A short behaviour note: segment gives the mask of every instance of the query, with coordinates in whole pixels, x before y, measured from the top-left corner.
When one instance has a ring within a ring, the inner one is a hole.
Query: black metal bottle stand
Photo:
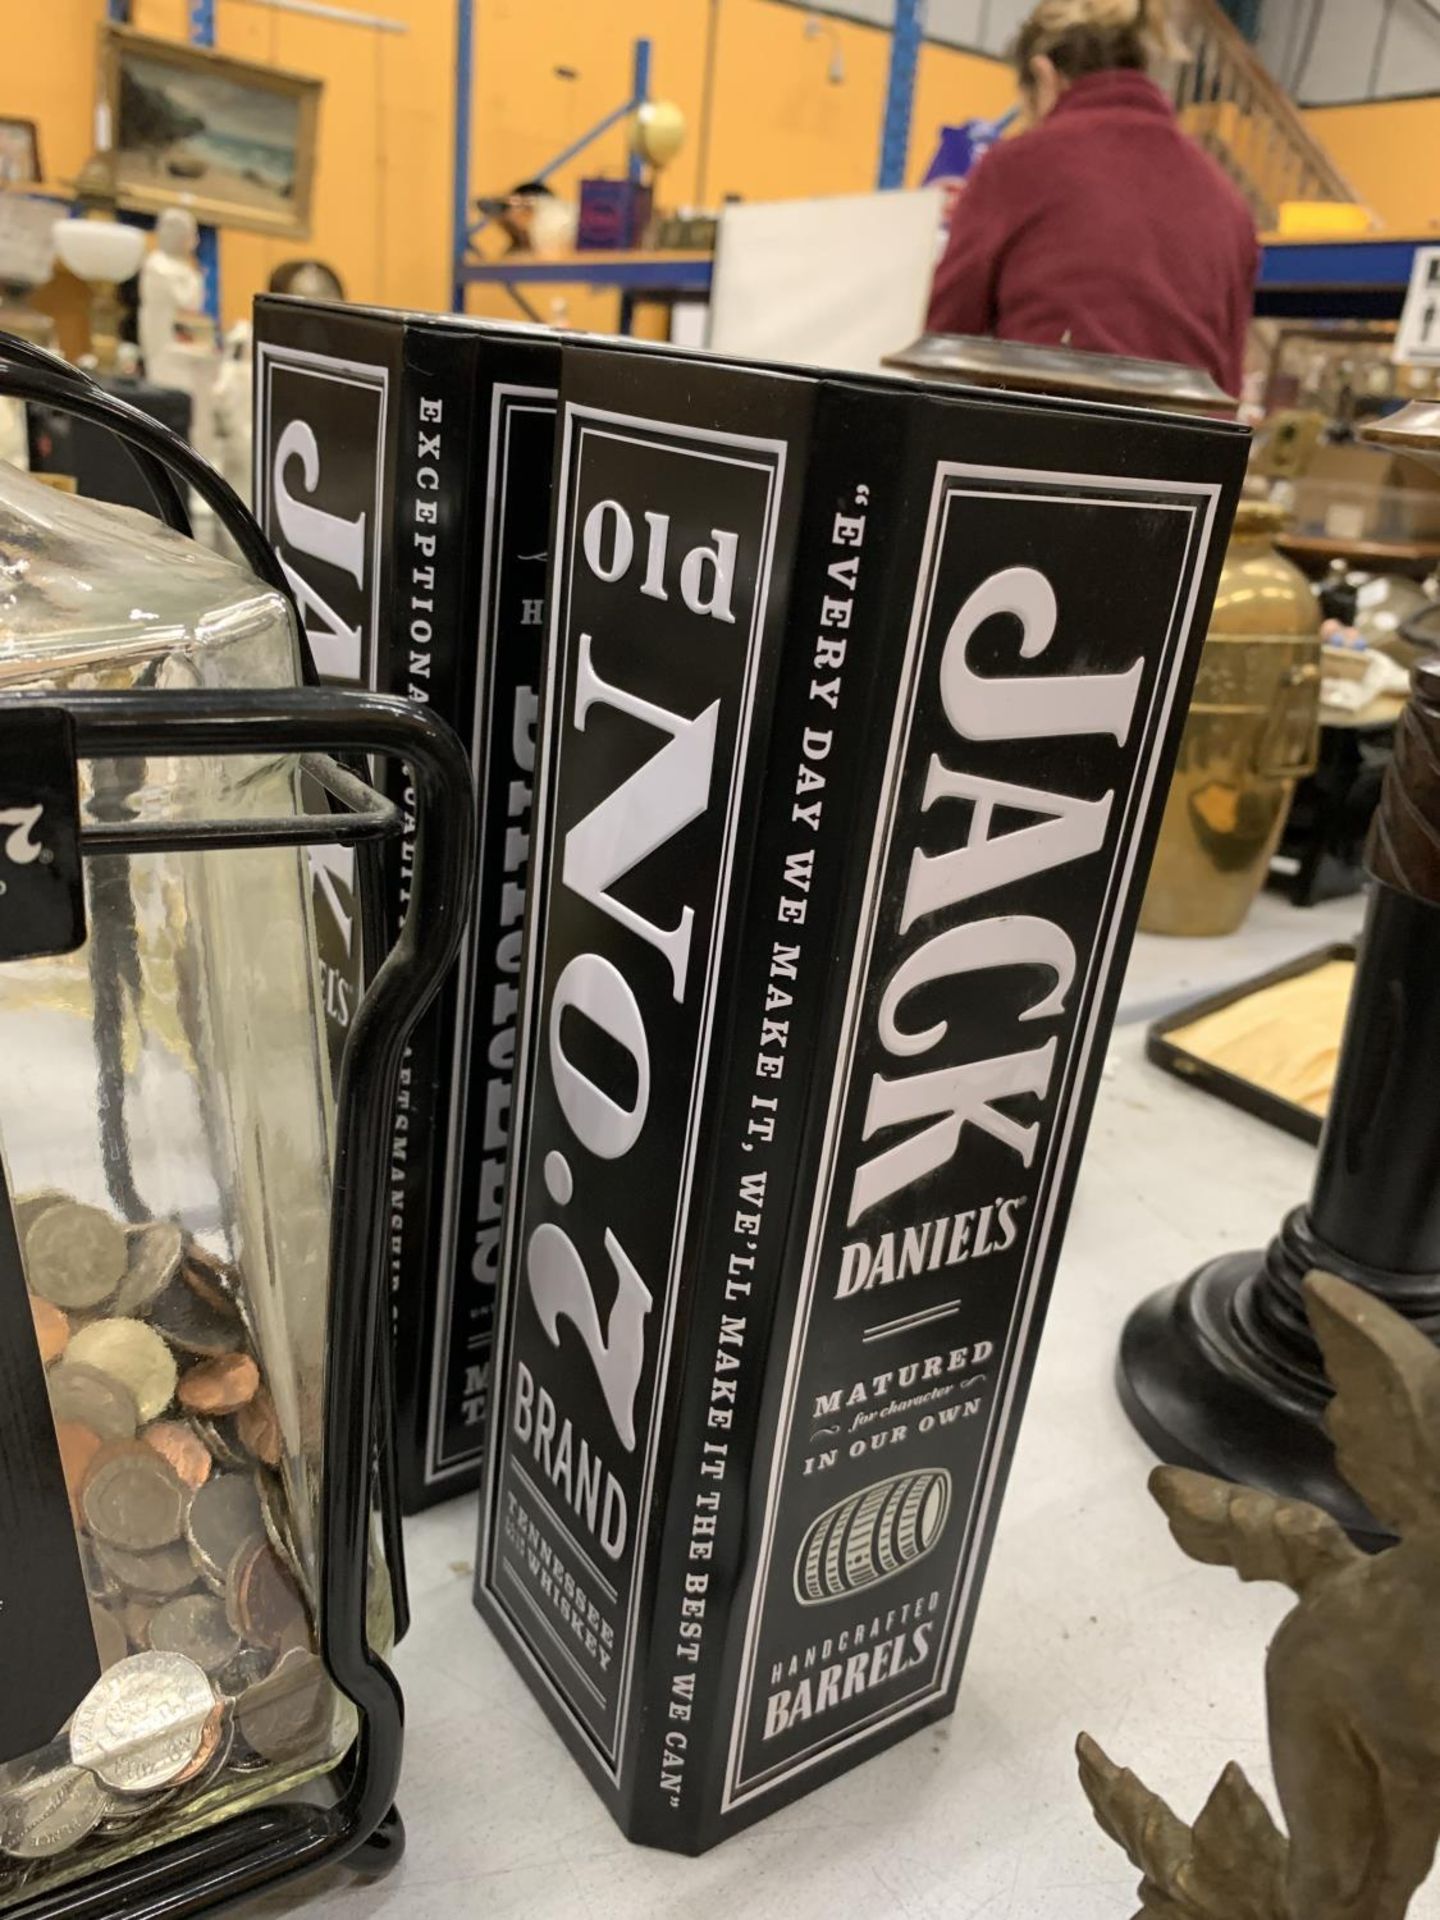
[[[386,1161],[402,1057],[411,1034],[458,952],[473,887],[474,783],[455,733],[427,709],[381,695],[319,688],[298,621],[306,687],[281,691],[21,693],[0,696],[0,714],[24,706],[64,710],[71,718],[79,760],[295,753],[343,811],[265,821],[95,822],[81,828],[81,855],[349,843],[369,858],[360,875],[368,984],[346,1041],[337,1102],[327,1326],[318,1614],[319,1652],[333,1682],[358,1710],[358,1737],[333,1776],[333,1801],[278,1800],[20,1902],[15,1920],[185,1920],[254,1896],[282,1879],[347,1859],[361,1871],[385,1872],[403,1850],[403,1827],[394,1806],[402,1748],[402,1700],[392,1673],[368,1643],[366,1614],[369,1523],[377,1491],[396,1596],[397,1639],[407,1623],[398,1507],[390,1465],[385,1247]],[[287,581],[257,524],[221,477],[170,431],[37,350],[0,334],[0,392],[70,410],[112,427],[130,442],[166,523],[188,533],[188,516],[171,472],[195,487],[230,531],[252,571],[293,603]],[[403,924],[382,963],[379,843],[402,830],[398,810],[361,777],[370,757],[403,762],[411,771],[417,802],[411,894]],[[0,1172],[0,1206],[10,1204]]]
[[[1119,1362],[1119,1393],[1132,1422],[1161,1458],[1322,1505],[1365,1545],[1385,1546],[1393,1539],[1335,1471],[1332,1446],[1321,1423],[1330,1392],[1302,1304],[1301,1284],[1312,1267],[1330,1271],[1366,1289],[1440,1341],[1440,662],[1418,666],[1368,852],[1373,884],[1334,1090],[1309,1202],[1290,1213],[1267,1250],[1219,1256],[1183,1283],[1146,1300],[1125,1328]]]

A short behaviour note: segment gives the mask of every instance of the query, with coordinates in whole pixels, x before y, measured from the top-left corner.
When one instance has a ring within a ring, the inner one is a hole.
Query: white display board
[[[1440,366],[1440,245],[1416,248],[1414,257],[1411,282],[1395,341],[1393,356],[1395,363],[1428,366]]]
[[[940,248],[941,197],[937,189],[726,206],[721,215],[711,298],[709,346],[717,352],[767,361],[817,365],[852,371],[875,372],[883,356],[910,344],[923,329],[931,279]]]

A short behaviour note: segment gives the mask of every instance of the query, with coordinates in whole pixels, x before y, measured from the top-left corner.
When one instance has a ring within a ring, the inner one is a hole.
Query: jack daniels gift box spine
[[[563,367],[545,688],[501,1297],[475,1599],[628,1837],[695,1853],[952,1708],[1130,939],[1246,454],[1241,430],[1150,414],[566,347]]]
[[[479,789],[478,896],[458,967],[414,1037],[403,1068],[391,1161],[391,1262],[400,1490],[407,1512],[477,1485],[488,1397],[530,824],[559,349],[547,334],[371,308],[262,297],[255,307],[256,511],[292,582],[323,677],[432,704],[470,746]],[[361,958],[352,851],[313,849],[316,921],[335,1065],[361,988]],[[389,909],[398,922],[409,896],[410,823],[388,872]],[[413,824],[413,801],[397,771],[389,792]]]

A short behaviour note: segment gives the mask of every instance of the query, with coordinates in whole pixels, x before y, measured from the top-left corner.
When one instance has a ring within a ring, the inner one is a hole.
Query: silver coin
[[[194,1560],[210,1585],[223,1594],[228,1571],[237,1554],[264,1534],[260,1497],[249,1474],[226,1473],[212,1476],[192,1497],[186,1529]]]
[[[228,1698],[233,1700],[265,1678],[277,1663],[277,1656],[267,1648],[245,1647],[215,1677],[215,1685]]]
[[[150,1222],[130,1229],[127,1234],[128,1269],[116,1295],[113,1310],[121,1316],[132,1317],[142,1315],[162,1294],[179,1273],[183,1244],[181,1230],[171,1222]]]
[[[95,1557],[111,1583],[109,1591],[113,1593],[117,1587],[131,1598],[152,1603],[172,1599],[196,1585],[197,1571],[187,1543],[181,1539],[152,1552],[135,1552],[98,1541],[94,1543]]]
[[[259,1492],[263,1524],[271,1546],[303,1591],[309,1592],[309,1584],[304,1574],[295,1541],[288,1503],[281,1482],[271,1475],[256,1473],[255,1480]]]
[[[116,1837],[133,1832],[143,1827],[153,1827],[159,1814],[184,1795],[181,1787],[146,1796],[143,1800],[127,1800],[117,1797],[112,1800],[112,1810],[96,1829],[97,1837]]]
[[[217,1673],[241,1650],[241,1637],[227,1618],[225,1605],[214,1595],[198,1594],[180,1598],[157,1610],[149,1622],[149,1645],[157,1652],[177,1652],[192,1660],[211,1676]]]
[[[22,1244],[30,1228],[42,1213],[57,1204],[67,1203],[71,1196],[57,1189],[37,1189],[13,1196],[12,1208],[17,1228]]]
[[[90,1474],[82,1491],[81,1512],[93,1538],[136,1554],[153,1551],[180,1539],[191,1493],[159,1453],[142,1445],[107,1460]]]
[[[0,1764],[0,1803],[12,1792],[41,1773],[53,1771],[70,1763],[68,1745],[63,1736],[54,1741]]]
[[[243,1329],[233,1313],[221,1312],[182,1280],[176,1278],[152,1304],[149,1313],[150,1324],[163,1335],[172,1348],[194,1356],[212,1358],[240,1351],[244,1341]]]
[[[246,1691],[235,1707],[240,1735],[255,1754],[274,1762],[296,1757],[306,1750],[316,1754],[323,1742],[333,1714],[335,1692],[323,1665],[315,1655],[298,1650],[284,1654],[268,1677]]]
[[[134,1654],[105,1673],[77,1708],[69,1732],[72,1763],[91,1770],[103,1784],[125,1794],[147,1793],[173,1785],[198,1756],[217,1697],[202,1669],[191,1660],[172,1651]]]
[[[18,1859],[44,1859],[67,1851],[91,1833],[115,1803],[92,1773],[69,1763],[37,1770],[32,1776],[10,1789],[0,1803],[0,1849]]]
[[[140,1418],[147,1424],[162,1415],[175,1394],[178,1376],[175,1358],[161,1336],[140,1320],[112,1317],[94,1320],[72,1336],[67,1352],[68,1360],[95,1368],[127,1387],[136,1401]]]
[[[127,1249],[123,1230],[107,1212],[68,1200],[49,1205],[32,1220],[25,1234],[24,1261],[29,1289],[52,1304],[65,1309],[91,1309],[111,1299],[127,1270]]]
[[[97,1434],[102,1441],[134,1438],[139,1425],[139,1409],[133,1393],[123,1382],[97,1368],[64,1358],[46,1374],[46,1383],[55,1422],[76,1422]]]
[[[111,1839],[124,1837],[153,1822],[155,1815],[156,1800],[148,1797],[143,1803],[129,1805],[128,1810],[102,1820],[94,1831],[98,1839]]]

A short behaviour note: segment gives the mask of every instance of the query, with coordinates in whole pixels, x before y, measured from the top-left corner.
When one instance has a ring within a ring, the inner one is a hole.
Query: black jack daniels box
[[[952,1708],[1155,833],[1246,455],[1239,429],[1136,411],[565,348],[543,714],[500,1310],[476,1583],[476,1601],[630,1838],[696,1852]]]
[[[390,1250],[401,1496],[408,1511],[476,1485],[485,1427],[515,1040],[538,701],[559,347],[543,330],[494,327],[437,317],[262,296],[255,305],[255,508],[292,584],[321,677],[428,702],[469,742],[479,790],[479,871],[475,912],[460,962],[406,1052],[390,1157]],[[352,850],[313,848],[314,903],[332,1060],[336,1066],[362,987]],[[408,822],[388,874],[388,906],[397,919],[408,903],[414,808],[402,772],[392,770],[389,789]]]

